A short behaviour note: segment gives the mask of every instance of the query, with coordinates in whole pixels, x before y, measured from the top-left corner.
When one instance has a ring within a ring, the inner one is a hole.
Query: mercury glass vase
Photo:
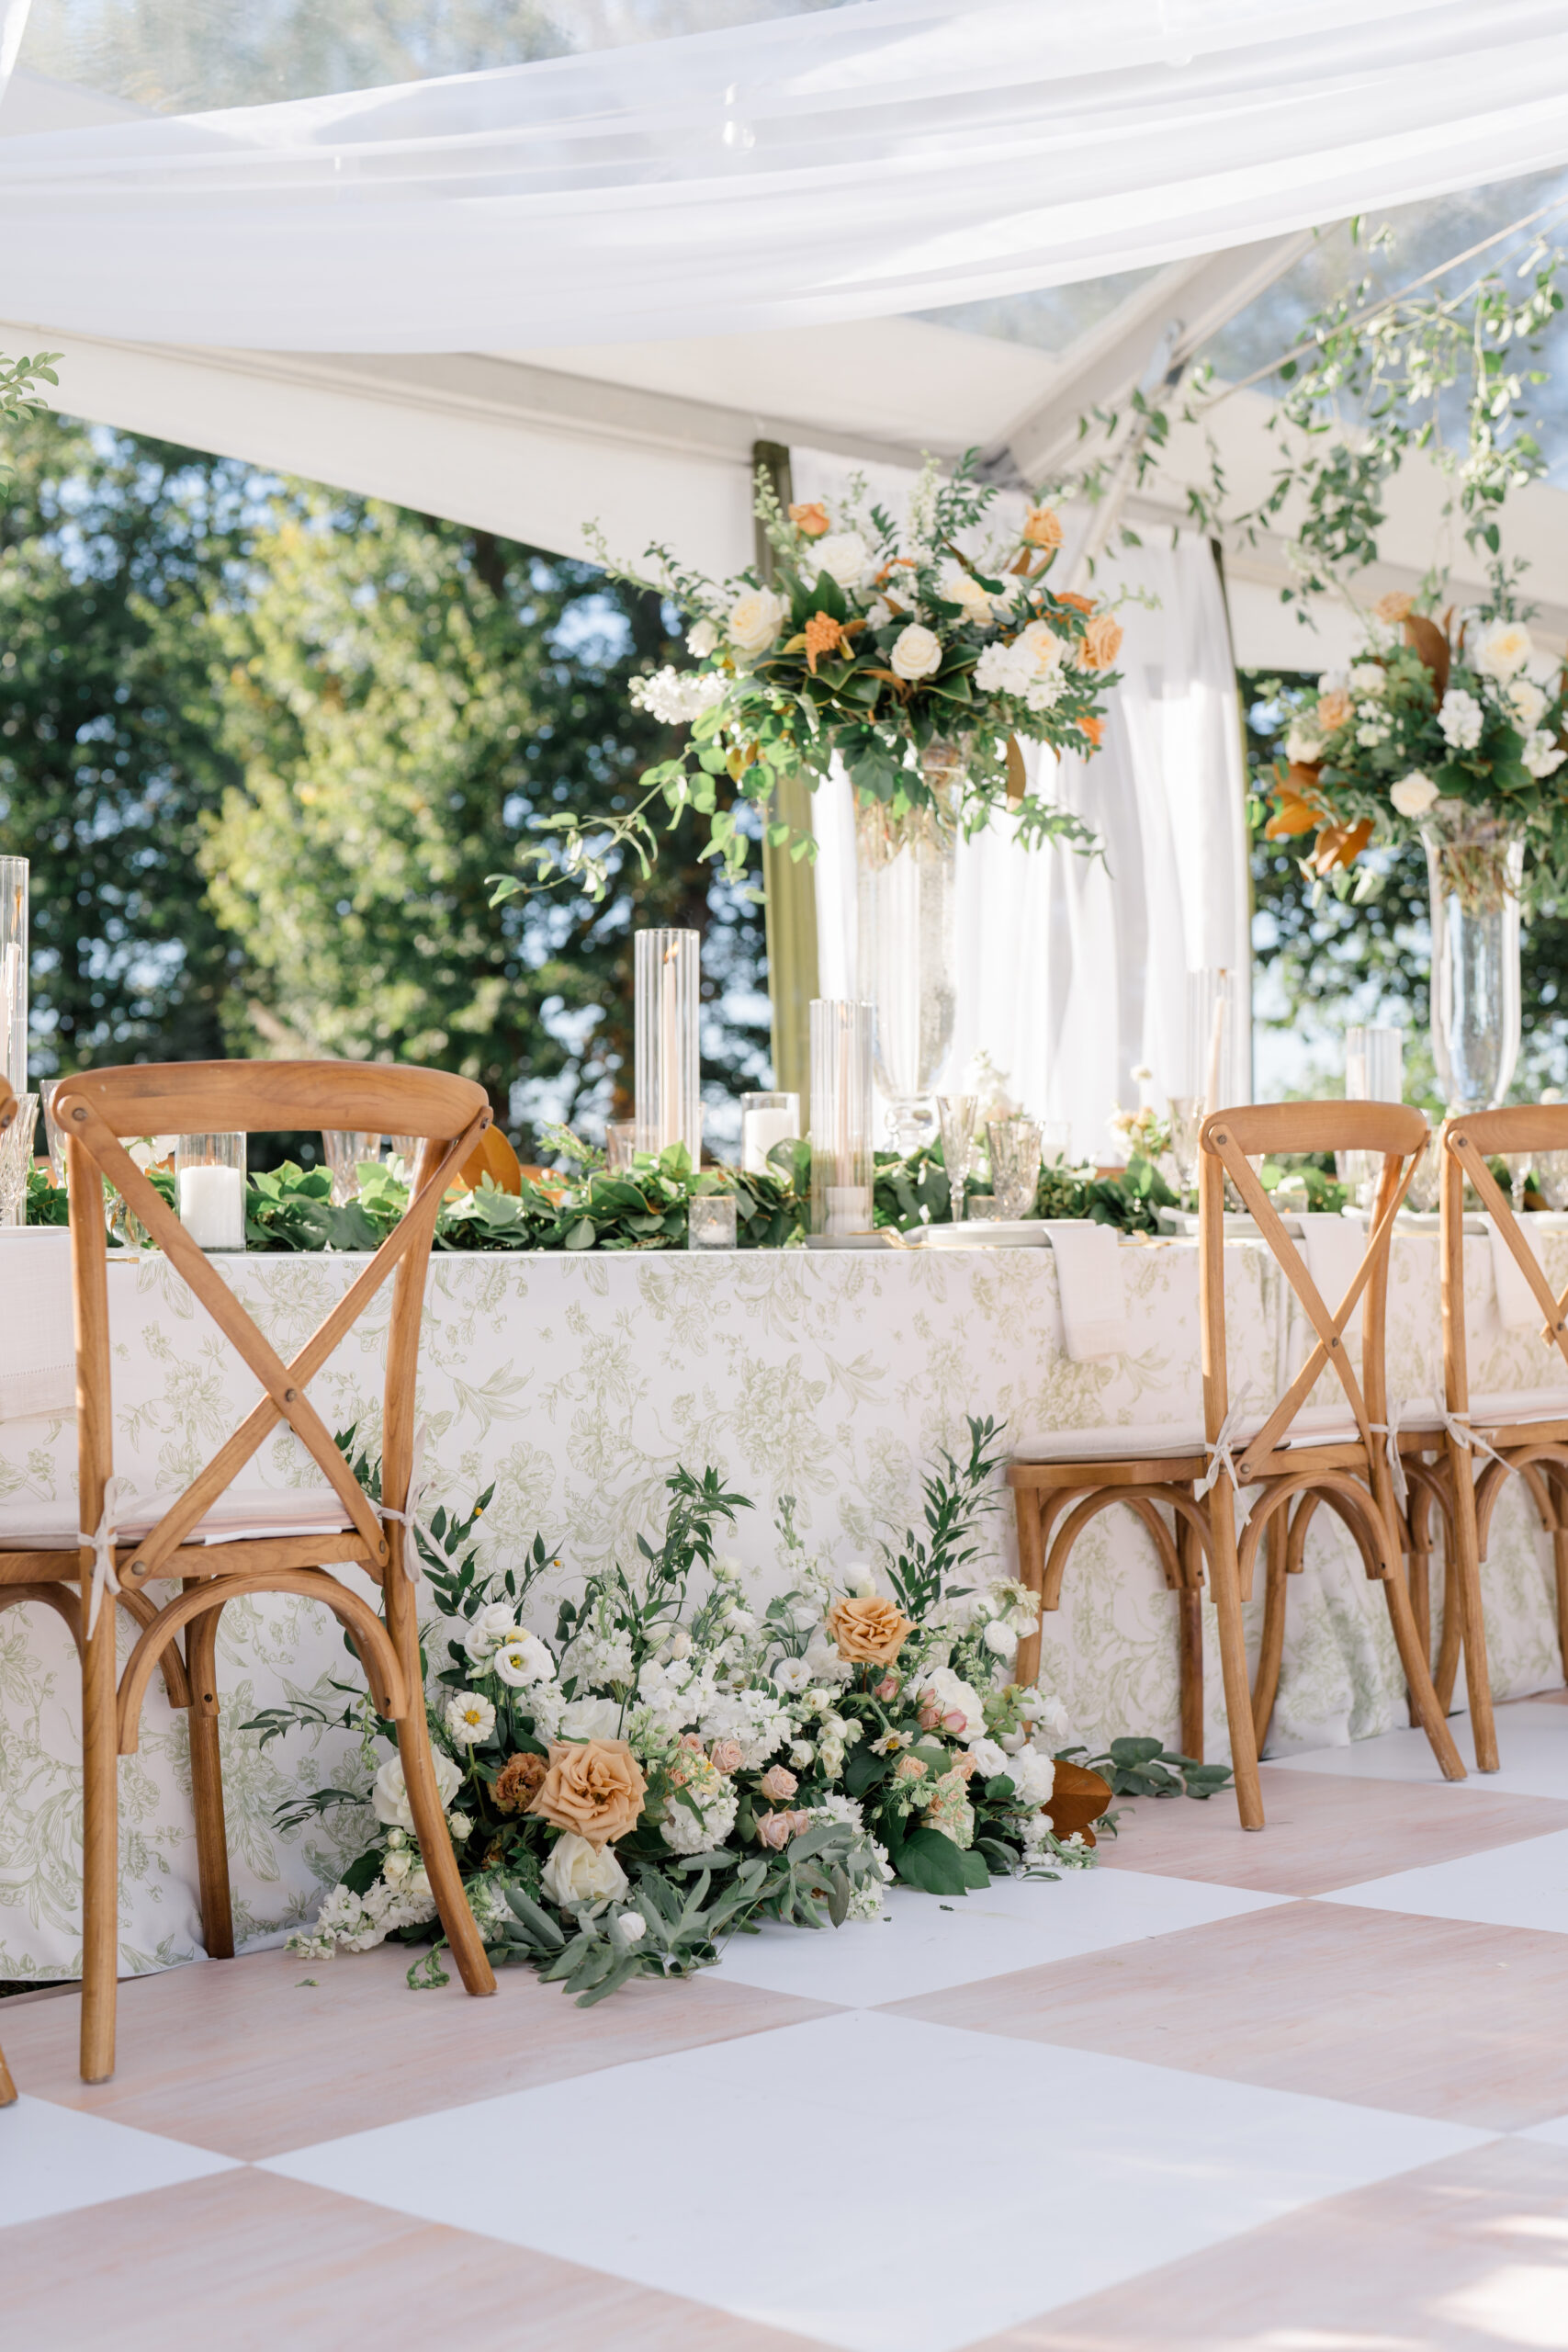
[[[858,994],[875,1008],[875,1076],[890,1104],[889,1133],[894,1148],[906,1155],[931,1142],[937,1129],[932,1092],[953,1040],[955,1015],[954,928],[956,830],[953,812],[962,762],[954,746],[936,743],[921,753],[921,772],[938,797],[937,808],[922,807],[895,817],[885,803],[856,804]]]
[[[1421,825],[1427,860],[1432,943],[1429,1029],[1438,1076],[1450,1115],[1470,1113],[1501,1104],[1511,1082],[1520,1045],[1520,887],[1525,846],[1520,828],[1461,801],[1438,800]]]

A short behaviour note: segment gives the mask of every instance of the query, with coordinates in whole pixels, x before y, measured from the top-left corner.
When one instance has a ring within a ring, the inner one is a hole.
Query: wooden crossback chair
[[[303,1595],[329,1606],[354,1639],[378,1711],[395,1722],[412,1815],[439,1917],[469,1993],[492,1993],[495,1982],[460,1883],[434,1777],[420,1671],[410,1498],[420,1324],[432,1235],[445,1189],[491,1124],[489,1102],[478,1084],[432,1070],[331,1062],[214,1063],[100,1069],[62,1081],[54,1106],[66,1134],[77,1362],[80,1542],[70,1550],[31,1549],[14,1535],[0,1558],[0,1582],[79,1589],[84,1697],[84,1938],[82,2075],[103,2081],[113,2072],[118,1933],[118,1755],[136,1751],[141,1707],[152,1672],[162,1664],[174,1704],[187,1702],[201,1906],[208,1953],[231,1957],[233,1947],[218,1740],[215,1654],[220,1613],[229,1600],[272,1591]],[[319,1129],[327,1125],[420,1136],[419,1162],[407,1214],[291,1363],[282,1361],[122,1146],[121,1137],[150,1133]],[[103,1178],[107,1175],[261,1385],[263,1397],[156,1523],[137,1528],[134,1511],[116,1519]],[[394,1292],[386,1347],[380,1508],[365,1495],[307,1395],[310,1384],[390,1276]],[[302,1513],[306,1528],[202,1542],[219,1500],[278,1424],[287,1422],[331,1487],[333,1509]],[[144,1626],[118,1679],[114,1610],[100,1603],[117,1586]],[[352,1563],[381,1586],[382,1613],[330,1571]],[[159,1607],[144,1589],[154,1578],[180,1578],[181,1590]]]
[[[1489,1156],[1568,1151],[1568,1105],[1540,1104],[1488,1111],[1449,1120],[1442,1130],[1441,1269],[1445,1398],[1444,1460],[1439,1497],[1450,1534],[1448,1600],[1436,1679],[1442,1702],[1451,1695],[1459,1648],[1462,1650],[1478,1768],[1485,1772],[1499,1769],[1480,1577],[1496,1498],[1511,1475],[1522,1477],[1552,1543],[1561,1653],[1568,1672],[1568,1390],[1544,1388],[1476,1396],[1470,1388],[1464,1312],[1463,1227],[1465,1185],[1470,1183],[1523,1273],[1541,1310],[1540,1340],[1568,1363],[1568,1289],[1557,1296],[1487,1163]]]
[[[1183,1749],[1199,1755],[1202,1706],[1200,1596],[1206,1564],[1215,1611],[1239,1815],[1246,1829],[1265,1826],[1257,1760],[1273,1709],[1282,1652],[1288,1574],[1301,1569],[1310,1519],[1325,1504],[1348,1526],[1370,1578],[1382,1582],[1415,1707],[1446,1778],[1465,1774],[1438,1706],[1410,1611],[1382,1428],[1386,1419],[1383,1352],[1388,1261],[1394,1216],[1428,1135],[1422,1114],[1394,1104],[1333,1102],[1247,1107],[1215,1113],[1203,1123],[1200,1152],[1200,1311],[1204,1411],[1202,1430],[1104,1430],[1094,1456],[1013,1462],[1008,1474],[1018,1501],[1021,1573],[1049,1610],[1056,1608],[1071,1548],[1093,1518],[1114,1504],[1132,1508],[1149,1531],[1168,1582],[1178,1593]],[[1224,1273],[1225,1178],[1231,1178],[1317,1336],[1302,1367],[1270,1411],[1230,1400]],[[1249,1162],[1249,1155],[1330,1151],[1373,1152],[1383,1161],[1365,1254],[1343,1299],[1331,1314]],[[1258,1549],[1267,1544],[1268,1578],[1257,1685],[1250,1689],[1240,1608],[1251,1596]],[[1343,1335],[1359,1304],[1362,1311],[1362,1371],[1358,1380]],[[1305,1403],[1325,1371],[1336,1375],[1344,1401],[1327,1408]],[[1039,1635],[1020,1645],[1018,1679],[1031,1682],[1038,1672]],[[1239,1528],[1236,1501],[1243,1488],[1262,1488]]]

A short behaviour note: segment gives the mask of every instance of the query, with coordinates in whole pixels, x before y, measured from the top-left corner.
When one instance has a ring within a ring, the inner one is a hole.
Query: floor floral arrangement
[[[878,1917],[891,1883],[953,1899],[1004,1873],[1048,1877],[1094,1862],[1092,1827],[1117,1789],[1207,1795],[1227,1774],[1163,1754],[1156,1740],[1117,1742],[1101,1778],[1051,1752],[1067,1728],[1053,1699],[1010,1681],[1017,1644],[1034,1621],[1034,1599],[1018,1584],[976,1574],[978,1521],[997,1502],[998,1430],[972,1419],[966,1457],[945,1454],[925,1481],[924,1523],[883,1556],[839,1574],[803,1544],[786,1500],[778,1519],[784,1589],[755,1611],[720,1538],[751,1505],[708,1471],[675,1470],[661,1541],[639,1540],[637,1564],[599,1568],[560,1610],[548,1638],[527,1624],[534,1588],[557,1561],[538,1536],[519,1566],[482,1574],[475,1537],[488,1495],[461,1518],[436,1511],[420,1538],[443,1625],[428,1638],[429,1720],[444,1801],[470,1900],[494,1962],[527,1962],[590,2005],[637,1975],[680,1976],[715,1962],[724,1938],[769,1919],[810,1928]],[[340,1715],[304,1701],[254,1719],[263,1742],[300,1724],[356,1724],[363,1734],[375,1832],[296,1947],[313,1960],[396,1939],[430,1943],[434,1916],[397,1755],[377,1764],[378,1740],[392,1736],[362,1690],[344,1684]],[[289,1811],[288,1822],[363,1799],[364,1792],[327,1788]],[[444,1983],[438,1947],[411,1969],[412,1984]],[[355,1465],[374,1493],[376,1465],[360,1457]]]

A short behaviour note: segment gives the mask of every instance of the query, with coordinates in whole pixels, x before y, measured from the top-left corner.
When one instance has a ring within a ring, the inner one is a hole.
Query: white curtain
[[[1091,277],[1261,239],[1350,213],[1560,165],[1568,158],[1568,11],[1551,0],[871,0],[865,5],[394,87],[239,109],[26,134],[0,141],[0,225],[9,318],[148,343],[306,351],[485,351],[724,333],[899,312]]]
[[[1096,585],[1120,604],[1125,637],[1103,748],[1089,762],[1025,750],[1032,787],[1077,810],[1101,841],[1104,856],[1089,860],[1066,848],[1020,849],[1005,820],[958,848],[955,1035],[942,1085],[955,1088],[976,1052],[985,1051],[1031,1113],[1071,1124],[1074,1154],[1102,1161],[1113,1156],[1106,1122],[1114,1102],[1138,1103],[1133,1069],[1148,1066],[1160,1095],[1187,1091],[1186,979],[1189,969],[1220,967],[1237,973],[1237,1011],[1222,1083],[1224,1101],[1251,1100],[1249,914],[1241,718],[1220,580],[1207,541],[1188,533],[1103,560]],[[825,996],[856,996],[856,917],[851,795],[842,779],[816,795],[819,985]],[[794,489],[799,499],[839,497],[852,469],[837,456],[801,448],[791,451]],[[863,468],[876,497],[896,513],[914,477],[895,468]]]

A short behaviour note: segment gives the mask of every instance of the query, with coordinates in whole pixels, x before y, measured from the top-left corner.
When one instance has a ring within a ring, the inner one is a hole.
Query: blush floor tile
[[[1287,1897],[1132,1871],[1091,1871],[1065,1873],[1059,1880],[994,1881],[987,1890],[943,1904],[909,1889],[890,1890],[887,1919],[816,1934],[769,1925],[759,1936],[734,1938],[716,1973],[720,1979],[850,2007],[875,2006],[1153,1937],[1160,1937],[1277,1905]]]
[[[1482,2144],[1486,2135],[1454,2126],[1211,2078],[1197,2097],[1192,2075],[1084,2051],[1029,2044],[861,2011],[617,2068],[268,2159],[266,2170],[334,2193],[525,2245],[851,2352],[946,2352],[1307,2205]],[[865,2138],[868,2095],[875,2102],[877,2160],[856,2166],[835,2226],[824,2226],[823,2173]],[[519,2194],[519,2169],[530,2151],[548,2151]],[[690,2175],[673,2152],[693,2152]]]
[[[1336,1904],[1568,1935],[1568,1828],[1553,1834],[1331,1890],[1319,1899]]]
[[[1495,1711],[1500,1770],[1485,1774],[1476,1771],[1471,1720],[1467,1713],[1452,1715],[1449,1724],[1469,1776],[1465,1781],[1448,1784],[1460,1792],[1533,1796],[1568,1801],[1568,1714],[1562,1704],[1534,1700],[1513,1702]],[[1438,1784],[1442,1778],[1423,1732],[1404,1727],[1341,1747],[1307,1750],[1269,1759],[1278,1770],[1351,1777],[1355,1779]]]
[[[232,2168],[231,2160],[209,2151],[25,2095],[0,2114],[0,2228],[70,2212],[113,2199],[130,2198]]]

